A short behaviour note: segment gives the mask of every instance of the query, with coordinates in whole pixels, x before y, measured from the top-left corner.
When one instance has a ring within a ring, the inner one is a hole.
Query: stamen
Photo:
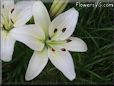
[[[50,40],[51,40],[50,36],[49,39]]]
[[[66,30],[66,28],[64,28],[63,27],[62,32],[65,32]]]
[[[54,31],[55,34],[57,32],[57,28],[55,28]]]
[[[13,24],[14,24],[13,20],[11,19],[10,19]]]
[[[63,51],[66,51],[66,49],[64,48],[60,49]]]
[[[52,48],[52,51],[55,52],[55,49]]]
[[[9,31],[8,28],[7,30],[3,24],[2,29],[2,30]]]
[[[2,8],[4,8],[4,5],[2,5]]]
[[[14,10],[14,7],[11,11],[12,14]]]
[[[71,39],[67,39],[66,41],[67,43],[73,41]]]
[[[4,30],[5,28],[4,24],[3,26],[2,26]]]

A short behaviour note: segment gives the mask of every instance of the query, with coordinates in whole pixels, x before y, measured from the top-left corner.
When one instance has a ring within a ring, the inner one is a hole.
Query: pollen
[[[15,8],[11,9],[11,13],[13,13],[14,9]]]
[[[66,49],[64,48],[60,49],[63,51],[66,51]]]
[[[66,30],[66,28],[64,28],[63,27],[62,32],[65,32]]]
[[[52,51],[55,52],[55,49],[52,48]]]
[[[55,34],[57,32],[57,28],[55,28],[54,31]]]
[[[73,41],[71,39],[67,39],[66,41],[67,43]]]
[[[51,40],[50,36],[49,39],[50,40]]]

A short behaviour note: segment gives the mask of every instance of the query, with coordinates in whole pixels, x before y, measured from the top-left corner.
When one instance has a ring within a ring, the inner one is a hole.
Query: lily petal
[[[12,9],[14,10],[12,13],[11,18],[14,23],[14,26],[17,27],[23,25],[28,22],[31,18],[32,17],[32,13],[31,10],[32,12],[32,7],[34,2],[32,1],[20,1],[22,2],[18,2],[15,6],[16,7]]]
[[[70,51],[83,52],[87,51],[87,46],[85,42],[81,39],[76,37],[70,37],[70,38],[66,40],[69,41],[65,44],[65,48]]]
[[[12,31],[11,32],[13,37],[17,40],[24,43],[25,44],[29,47],[34,50],[38,50],[39,51],[43,49],[44,45],[44,43],[42,43],[42,40],[45,39],[45,36],[42,30],[38,28],[40,28],[41,27],[37,27],[34,25],[26,25],[16,28],[12,29]]]
[[[35,24],[39,26],[39,25],[44,29],[45,33],[48,33],[48,30],[50,22],[51,22],[48,11],[47,10],[43,3],[41,1],[37,1],[33,6],[33,12],[35,23]]]
[[[9,19],[9,18],[12,8],[14,8],[14,0],[2,0],[1,3],[1,13],[2,17],[7,18],[5,19]]]
[[[5,0],[1,1],[1,8],[6,10],[6,12],[9,12],[14,6],[14,0]]]
[[[14,49],[14,45],[16,40],[13,39],[10,33],[5,32],[7,31],[2,31],[1,34],[1,60],[8,62],[12,60],[12,57]]]
[[[47,50],[47,49],[42,50],[44,51],[39,52],[35,51],[29,63],[25,77],[26,80],[28,81],[33,79],[37,76],[39,75],[46,65],[48,61]]]
[[[74,79],[75,79],[76,76],[74,68],[73,60],[71,54],[67,51],[63,51],[59,50],[61,51],[56,50],[54,51],[50,49],[48,51],[48,56],[51,61],[55,67],[61,71],[68,79],[72,81]]]
[[[71,36],[75,29],[76,24],[78,19],[78,15],[79,15],[78,11],[77,11],[73,8],[71,8],[71,9],[61,14],[53,20],[49,27],[49,34],[51,38],[52,36],[52,39],[57,40],[64,40]]]
[[[1,16],[1,22],[0,20],[1,27],[3,27],[4,21],[3,16]]]

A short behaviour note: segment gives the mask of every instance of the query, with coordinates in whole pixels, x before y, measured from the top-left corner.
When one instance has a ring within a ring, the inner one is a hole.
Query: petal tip
[[[79,15],[79,13],[74,7],[69,10],[75,11],[74,12],[78,15]]]
[[[32,80],[33,79],[29,76],[31,75],[26,74],[25,76],[25,80],[28,81]]]
[[[76,78],[76,74],[72,75],[72,77],[69,77],[69,80],[72,81]]]
[[[41,5],[43,4],[42,1],[38,0],[40,1],[36,1],[33,6],[37,6],[38,4]]]
[[[87,45],[84,41],[84,45],[83,48],[84,46],[83,52],[86,52],[88,49]]]
[[[28,77],[26,76],[25,75],[25,80],[28,81],[29,81]]]
[[[9,62],[13,59],[11,58],[1,58],[2,61],[7,62]]]
[[[79,51],[82,52],[87,52],[88,50],[87,45],[83,46],[83,49]]]

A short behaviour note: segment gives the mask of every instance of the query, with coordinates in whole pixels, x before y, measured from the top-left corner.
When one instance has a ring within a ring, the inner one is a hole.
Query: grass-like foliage
[[[49,60],[48,64],[38,77],[33,80],[29,82],[26,82],[24,78],[25,77],[25,73],[31,56],[32,56],[33,52],[32,50],[23,44],[19,42],[16,42],[12,61],[8,63],[3,62],[2,65],[2,83],[5,84],[111,84],[113,80],[114,75],[113,66],[113,61],[114,61],[113,57],[114,53],[113,48],[114,44],[113,39],[113,33],[114,29],[113,20],[113,8],[82,8],[76,7],[74,3],[69,3],[65,10],[67,10],[72,7],[75,7],[79,12],[79,18],[78,23],[76,27],[75,32],[72,34],[75,36],[81,38],[87,43],[88,47],[88,51],[85,53],[75,53],[77,52],[72,53],[73,58],[77,75],[76,79],[74,81],[70,81],[63,76],[63,74],[59,71],[52,65],[50,61]],[[51,4],[51,3],[45,3],[46,6],[49,11]]]

